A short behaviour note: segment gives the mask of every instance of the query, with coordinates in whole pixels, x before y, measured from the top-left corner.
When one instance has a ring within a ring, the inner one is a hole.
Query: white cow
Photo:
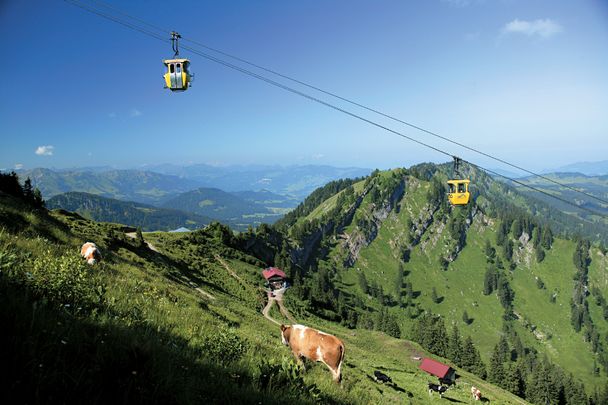
[[[471,389],[471,393],[475,400],[480,400],[481,398],[481,391],[477,388],[474,386],[472,386]]]
[[[81,248],[81,256],[87,260],[87,263],[93,265],[100,261],[102,257],[100,252],[95,243],[91,242],[86,242]]]

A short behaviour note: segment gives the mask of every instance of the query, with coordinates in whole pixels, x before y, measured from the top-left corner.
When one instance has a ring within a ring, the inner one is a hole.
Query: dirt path
[[[269,296],[269,298],[267,304],[262,311],[262,313],[264,316],[265,317],[272,322],[278,325],[280,325],[280,323],[272,318],[269,314],[271,308],[275,301],[275,299]]]
[[[159,253],[159,250],[151,243],[144,240],[149,249],[158,253]],[[136,232],[128,232],[130,233],[125,233],[125,236],[130,237],[128,238],[134,239],[137,237]]]
[[[268,301],[262,312],[263,315],[272,322],[280,326],[280,323],[271,317],[269,313],[271,309],[275,302],[276,302],[279,308],[280,313],[292,323],[296,323],[296,321],[285,307],[283,304],[283,294],[285,290],[281,289],[274,292],[274,296],[268,295]],[[226,263],[220,255],[216,254],[214,256],[217,261],[226,269],[231,276],[238,280],[242,284],[247,287],[252,287],[244,282],[234,270],[230,268],[227,262]]]
[[[202,295],[212,300],[215,300],[215,297],[209,293],[203,290],[199,287],[196,287],[195,290],[199,292]]]
[[[285,291],[284,289],[280,289],[275,291],[273,296],[269,293],[267,294],[268,298],[268,302],[262,311],[263,315],[272,322],[280,326],[280,323],[274,319],[269,315],[270,310],[274,304],[276,302],[282,315],[294,324],[298,322],[294,319],[291,315],[288,310],[284,307],[283,302],[283,294]]]
[[[243,283],[243,280],[237,275],[222,258],[217,254],[214,255],[214,256],[217,261],[228,271],[228,273],[242,283]]]

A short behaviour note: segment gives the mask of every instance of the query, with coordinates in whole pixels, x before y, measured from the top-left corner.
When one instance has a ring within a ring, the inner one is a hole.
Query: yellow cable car
[[[451,204],[455,206],[458,205],[467,205],[470,199],[469,186],[470,180],[466,179],[456,179],[458,178],[448,180],[448,199]],[[454,162],[454,174],[457,178],[459,171],[459,166],[462,161],[459,157],[453,156]]]
[[[454,179],[452,180],[448,180],[448,188],[449,186],[448,195],[448,199],[452,205],[464,205],[468,204],[470,198],[470,194],[468,188],[470,181],[471,180]]]
[[[181,36],[176,32],[172,32],[171,35],[172,48],[174,52],[174,58],[172,59],[162,60],[166,68],[166,73],[163,75],[165,83],[165,88],[168,88],[172,91],[186,91],[191,85],[191,83],[194,79],[194,75],[190,73],[189,69],[190,61],[187,59],[178,58],[179,54],[178,41]]]
[[[164,74],[165,88],[168,88],[172,91],[183,91],[187,90],[193,80],[193,76],[189,71],[189,67],[190,61],[187,59],[169,59],[162,61],[166,67],[166,73]]]

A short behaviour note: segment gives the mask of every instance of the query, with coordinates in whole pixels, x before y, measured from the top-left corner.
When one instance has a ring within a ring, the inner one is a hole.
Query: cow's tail
[[[341,352],[340,358],[337,369],[336,381],[339,383],[341,382],[341,377],[342,379],[341,372],[341,368],[344,360],[345,348],[343,343],[341,343],[339,347]]]

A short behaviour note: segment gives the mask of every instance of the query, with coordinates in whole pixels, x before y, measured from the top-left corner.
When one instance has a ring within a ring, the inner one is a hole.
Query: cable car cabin
[[[187,90],[193,80],[193,76],[189,71],[189,67],[190,61],[187,59],[171,59],[167,60],[163,60],[167,70],[164,75],[165,83],[165,88],[168,88],[172,91],[183,91]]]
[[[452,205],[464,205],[468,204],[470,198],[470,194],[468,188],[470,180],[464,180],[457,179],[453,180],[448,180],[448,188],[449,186],[448,195],[448,199]]]

